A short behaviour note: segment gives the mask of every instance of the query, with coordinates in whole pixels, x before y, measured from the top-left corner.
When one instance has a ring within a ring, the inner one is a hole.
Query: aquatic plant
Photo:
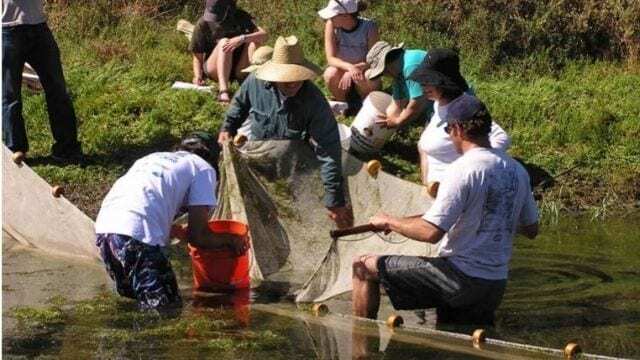
[[[64,313],[60,307],[56,306],[51,306],[43,308],[29,307],[16,307],[11,310],[11,316],[17,320],[19,326],[25,329],[31,330],[32,329],[40,329],[64,323],[66,318]]]

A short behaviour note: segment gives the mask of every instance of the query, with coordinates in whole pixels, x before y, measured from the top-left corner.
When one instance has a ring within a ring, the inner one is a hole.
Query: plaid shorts
[[[502,299],[506,285],[507,280],[488,280],[468,276],[451,263],[448,259],[410,256],[381,256],[377,264],[380,281],[395,308],[399,310],[407,310],[433,308],[437,308],[438,323],[493,323],[493,316]]]
[[[122,296],[138,300],[138,307],[143,310],[152,309],[158,309],[170,307],[178,307],[182,304],[175,275],[167,258],[159,246],[150,246],[128,236],[116,234],[96,234],[96,242],[108,274],[115,283],[117,292]]]

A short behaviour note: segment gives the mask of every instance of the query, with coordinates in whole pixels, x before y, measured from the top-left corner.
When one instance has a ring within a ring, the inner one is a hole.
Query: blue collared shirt
[[[345,205],[343,177],[341,171],[341,148],[337,123],[323,94],[311,81],[305,81],[301,88],[295,96],[284,98],[274,84],[255,78],[254,74],[250,74],[235,95],[226,114],[221,130],[234,134],[246,119],[250,120],[252,138],[256,140],[277,139],[306,140],[313,139],[316,156],[321,163],[321,176],[325,190],[324,202],[326,207],[339,207]]]

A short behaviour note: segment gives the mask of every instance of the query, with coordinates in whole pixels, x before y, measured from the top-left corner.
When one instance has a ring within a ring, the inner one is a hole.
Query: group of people
[[[189,230],[183,238],[196,246],[227,246],[240,253],[249,246],[245,238],[213,236],[206,226],[208,211],[216,205],[217,163],[221,144],[230,141],[243,126],[248,131],[250,140],[289,139],[309,142],[321,163],[320,173],[325,189],[324,205],[339,229],[353,226],[353,213],[346,200],[338,126],[326,97],[311,80],[322,75],[333,98],[350,102],[380,88],[382,75],[393,78],[392,103],[378,121],[381,126],[398,127],[421,117],[427,124],[418,144],[423,183],[437,182],[441,185],[430,209],[424,214],[403,218],[381,213],[369,220],[378,231],[399,233],[408,238],[437,245],[438,257],[381,256],[363,255],[353,260],[353,310],[356,315],[376,318],[382,286],[397,309],[438,308],[438,322],[469,322],[491,324],[505,288],[513,239],[518,232],[530,238],[536,237],[538,217],[526,170],[505,152],[511,142],[505,131],[494,122],[485,104],[477,98],[460,72],[459,55],[452,49],[407,49],[379,40],[378,28],[374,21],[359,16],[364,7],[358,0],[332,0],[317,13],[325,21],[325,48],[328,66],[324,71],[306,59],[301,44],[295,36],[278,37],[273,48],[263,46],[268,34],[231,0],[207,0],[203,17],[197,22],[189,48],[193,54],[194,83],[201,84],[206,78],[219,82],[217,100],[230,104],[218,135],[196,132],[185,137],[174,152],[155,153],[138,160],[126,174],[118,180],[104,200],[96,222],[97,245],[120,294],[137,299],[142,308],[159,308],[181,303],[174,275],[162,249],[168,245],[174,217],[182,210],[189,213]],[[228,90],[231,79],[244,79],[233,97]],[[45,26],[15,30],[18,37],[23,32],[48,32]],[[430,120],[426,118],[430,105],[434,108]],[[3,83],[3,113],[5,109],[5,87]],[[5,46],[3,73],[8,56]],[[15,1],[3,2],[19,8]],[[43,69],[35,62],[35,70]]]

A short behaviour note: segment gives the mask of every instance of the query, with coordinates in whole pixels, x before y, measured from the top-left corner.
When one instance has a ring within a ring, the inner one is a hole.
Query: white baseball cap
[[[318,14],[322,19],[328,20],[338,15],[343,14],[350,14],[358,12],[358,7],[357,0],[330,0],[327,6],[318,12]]]

